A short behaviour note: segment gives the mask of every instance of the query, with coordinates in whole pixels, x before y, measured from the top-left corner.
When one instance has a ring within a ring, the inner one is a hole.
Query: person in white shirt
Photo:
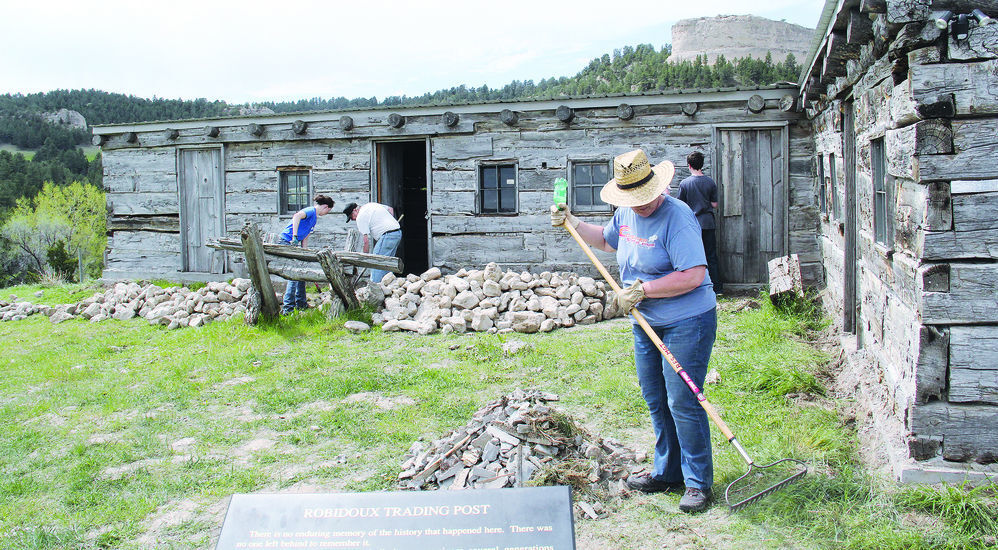
[[[347,217],[347,221],[353,220],[357,222],[358,229],[364,238],[364,246],[363,251],[386,256],[395,256],[402,237],[400,226],[394,215],[393,208],[377,203],[368,203],[360,207],[355,203],[349,203],[343,211]],[[383,270],[371,269],[371,278],[372,282],[379,282],[388,272]],[[370,246],[372,238],[375,243],[372,251]]]

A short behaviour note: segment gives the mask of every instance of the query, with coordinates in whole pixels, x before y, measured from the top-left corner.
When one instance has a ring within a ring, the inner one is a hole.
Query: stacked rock
[[[556,328],[591,323],[619,316],[612,290],[608,290],[604,282],[572,273],[543,272],[535,275],[528,272],[502,271],[496,263],[489,263],[483,271],[462,269],[453,275],[443,276],[439,268],[432,268],[418,276],[397,277],[390,273],[381,282],[385,294],[384,309],[372,319],[386,331],[406,330],[424,334],[474,331],[496,333],[521,332],[525,333],[548,332]]]
[[[102,293],[98,293],[78,303],[53,306],[32,305],[26,302],[15,303],[0,310],[0,320],[15,320],[24,318],[31,313],[41,313],[47,315],[54,324],[79,317],[95,323],[109,319],[127,320],[136,317],[144,318],[152,324],[162,324],[172,329],[189,326],[196,327],[204,325],[214,320],[224,320],[236,315],[242,315],[246,312],[251,283],[249,279],[234,279],[231,283],[213,282],[196,291],[183,287],[162,288],[152,284],[142,286],[134,282],[119,282]],[[10,313],[7,307],[13,308]]]
[[[585,495],[617,496],[626,492],[623,481],[636,466],[636,452],[612,440],[594,437],[576,424],[570,417],[547,404],[558,399],[557,395],[535,390],[517,390],[510,394],[491,402],[475,413],[467,425],[428,445],[417,441],[402,458],[402,471],[398,476],[400,488],[417,490],[444,489],[500,488],[550,482],[571,483]]]

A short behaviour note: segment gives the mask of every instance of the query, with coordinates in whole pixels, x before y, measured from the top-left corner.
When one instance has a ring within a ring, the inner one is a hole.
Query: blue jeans
[[[289,314],[295,309],[306,309],[308,306],[306,295],[306,285],[305,281],[289,281],[283,299],[282,314]],[[282,238],[281,241],[282,244],[290,244],[290,242]]]
[[[660,480],[672,483],[683,481],[688,488],[709,489],[713,483],[713,470],[708,416],[683,380],[677,375],[659,350],[639,325],[633,324],[636,369],[643,396],[649,408],[656,439],[652,476]],[[716,308],[668,326],[652,327],[696,384],[702,389],[716,332]]]
[[[397,230],[384,233],[374,246],[372,254],[388,256],[395,256],[402,237],[402,230]],[[389,271],[373,269],[371,271],[371,282],[380,283],[382,279]]]

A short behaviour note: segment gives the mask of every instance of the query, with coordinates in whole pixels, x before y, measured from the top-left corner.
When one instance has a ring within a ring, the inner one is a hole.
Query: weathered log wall
[[[288,223],[291,215],[278,215],[279,167],[301,167],[310,171],[313,192],[330,194],[337,202],[336,212],[320,220],[309,246],[315,248],[340,243],[350,227],[337,212],[346,203],[371,201],[373,140],[403,137],[430,139],[429,198],[432,264],[451,270],[495,261],[505,268],[592,271],[589,261],[564,231],[550,227],[547,213],[556,177],[565,177],[572,161],[609,161],[616,155],[641,146],[653,161],[671,160],[678,168],[672,191],[677,193],[679,181],[688,174],[684,157],[694,149],[703,152],[709,163],[713,127],[718,124],[787,124],[790,149],[787,218],[790,252],[800,255],[805,281],[813,285],[821,279],[821,256],[815,236],[817,217],[811,168],[810,126],[800,114],[778,110],[779,96],[770,91],[759,114],[749,111],[746,100],[752,92],[741,92],[713,101],[696,93],[683,99],[700,102],[694,115],[685,114],[679,101],[634,105],[632,119],[619,119],[616,105],[575,109],[571,122],[560,122],[552,109],[518,110],[516,125],[506,125],[495,112],[463,113],[457,126],[445,127],[436,115],[409,115],[398,130],[384,125],[388,113],[357,117],[351,130],[341,128],[338,114],[331,120],[308,122],[305,134],[295,134],[291,123],[263,124],[264,132],[256,137],[248,124],[224,125],[218,120],[218,136],[207,136],[202,126],[182,128],[173,134],[153,125],[136,127],[139,147],[109,133],[104,144],[105,180],[111,191],[108,199],[112,213],[108,276],[127,277],[129,272],[179,271],[180,257],[159,246],[141,251],[143,239],[154,232],[164,242],[180,233],[176,159],[178,148],[223,144],[225,231],[235,237],[246,222],[255,222],[267,233],[278,233]],[[516,163],[519,212],[513,215],[484,216],[477,213],[478,167],[483,163]],[[595,223],[605,223],[610,214],[583,217]],[[134,248],[116,248],[125,238]],[[599,253],[604,261],[614,263],[611,255]]]
[[[856,204],[858,225],[859,333],[864,346],[879,360],[879,377],[891,397],[893,411],[908,427],[911,455],[918,460],[940,456],[949,460],[998,461],[998,371],[998,220],[998,164],[994,159],[998,108],[998,26],[971,26],[971,38],[958,43],[932,26],[925,2],[887,0],[884,14],[862,14],[873,19],[873,33],[855,45],[857,56],[841,71],[823,74],[818,64],[813,65],[812,87],[804,92],[814,129],[815,162],[822,161],[825,176],[836,175],[839,204],[846,204],[843,112],[850,100],[855,110]],[[828,212],[820,215],[820,239],[826,278],[825,302],[834,319],[842,320],[844,300],[845,216],[833,213],[831,189],[827,190]],[[873,176],[870,141],[883,138],[890,203],[891,239],[885,244],[875,242]],[[825,84],[819,92],[813,87],[815,79]],[[856,14],[838,14],[838,23]]]

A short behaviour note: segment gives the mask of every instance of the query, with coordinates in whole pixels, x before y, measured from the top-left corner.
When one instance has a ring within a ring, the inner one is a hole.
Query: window
[[[612,212],[612,207],[600,199],[600,190],[610,179],[610,161],[574,161],[570,163],[571,195],[571,210],[581,212]]]
[[[819,210],[821,214],[827,214],[827,208],[826,195],[827,189],[825,177],[824,162],[825,158],[823,154],[819,154],[817,161],[817,174],[819,182],[819,195],[818,193]]]
[[[873,186],[873,216],[875,241],[889,248],[893,245],[893,231],[889,216],[893,211],[887,178],[884,138],[872,139],[870,148]]]
[[[517,177],[515,164],[502,164],[500,165],[480,165],[479,174],[478,204],[480,213],[485,214],[517,213]]]
[[[832,203],[832,214],[834,218],[841,219],[840,201],[837,186],[837,173],[834,153],[829,153],[829,166],[830,188]]]
[[[279,168],[279,214],[292,214],[310,205],[310,173],[308,169],[294,168]]]

